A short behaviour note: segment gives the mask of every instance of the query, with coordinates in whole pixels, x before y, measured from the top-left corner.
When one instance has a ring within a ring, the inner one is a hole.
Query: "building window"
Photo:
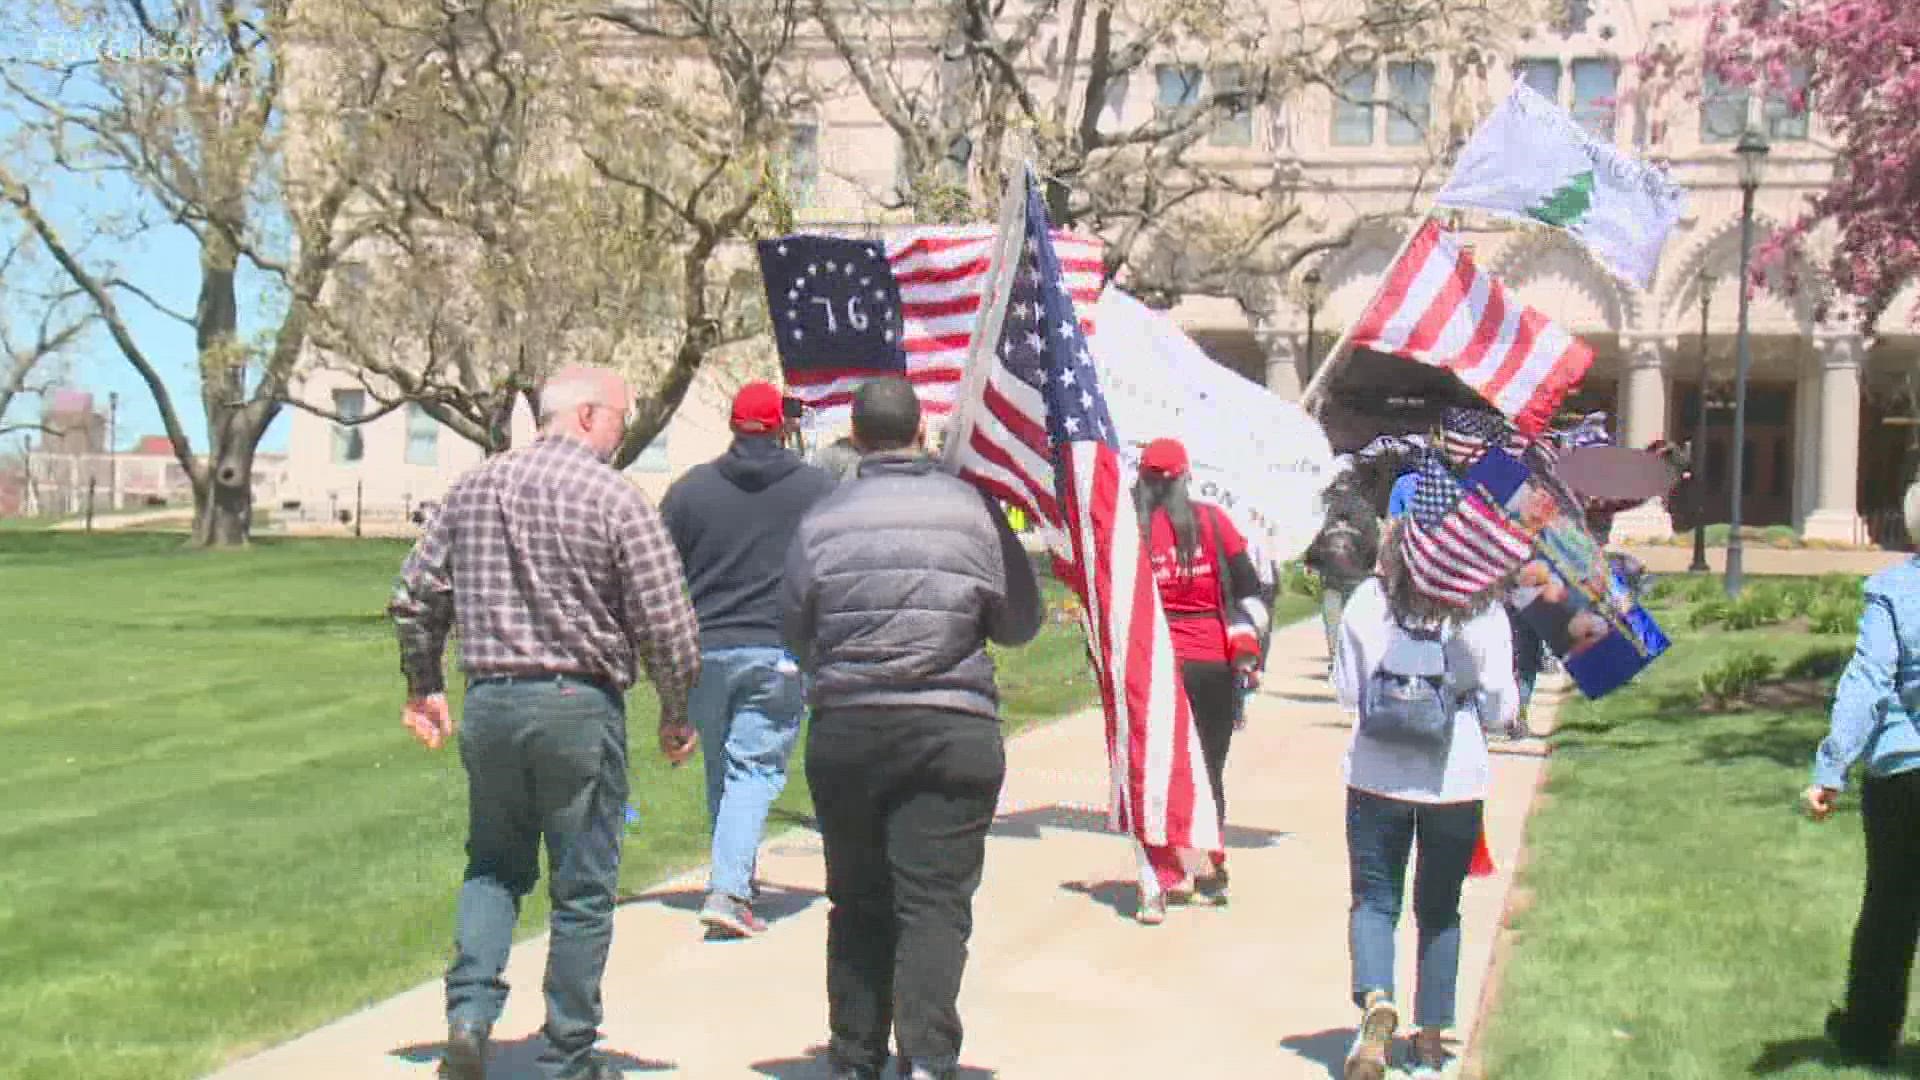
[[[364,457],[364,442],[362,428],[358,424],[336,423],[332,430],[332,460],[334,464],[348,464],[358,462]],[[366,392],[358,389],[339,389],[332,392],[333,411],[342,421],[356,420],[365,415]]]
[[[1373,100],[1375,92],[1375,69],[1369,66],[1346,66],[1336,73],[1336,85],[1332,124],[1332,143],[1338,146],[1368,146],[1374,142]]]
[[[1230,107],[1226,115],[1216,126],[1209,136],[1210,144],[1218,146],[1249,147],[1253,141],[1253,111],[1244,98]],[[1227,65],[1213,69],[1211,90],[1216,95],[1231,94],[1246,90],[1245,70],[1238,65]]]
[[[1769,89],[1764,98],[1762,107],[1768,135],[1772,140],[1804,141],[1809,135],[1809,103],[1807,99],[1810,68],[1804,63],[1789,64],[1789,86],[1784,89]],[[1794,99],[1799,101],[1799,108],[1794,108]]]
[[[1386,143],[1396,146],[1419,145],[1423,143],[1430,118],[1434,68],[1426,61],[1391,62],[1387,66],[1390,105],[1387,118]]]
[[[1156,118],[1162,119],[1175,110],[1196,105],[1200,99],[1202,76],[1200,68],[1193,65],[1158,65],[1155,70],[1157,83],[1155,110]]]
[[[819,125],[809,122],[797,122],[790,125],[784,161],[786,197],[790,206],[797,208],[807,208],[813,205],[819,174],[818,142],[819,138]]]
[[[1701,105],[1701,138],[1704,143],[1734,142],[1746,127],[1749,108],[1749,94],[1744,87],[1726,85],[1710,70],[1705,76]]]
[[[669,433],[663,428],[641,452],[628,467],[626,471],[630,473],[668,473],[671,468],[668,455]]]
[[[1575,59],[1571,66],[1573,101],[1572,114],[1576,122],[1601,140],[1612,141],[1615,135],[1616,96],[1619,70],[1616,62],[1610,59]]]
[[[438,464],[437,445],[440,425],[420,404],[414,403],[408,405],[407,418],[407,439],[405,451],[406,464],[420,466],[434,466]]]
[[[1561,62],[1556,59],[1523,59],[1515,64],[1515,81],[1524,84],[1549,101],[1557,104],[1560,100]]]

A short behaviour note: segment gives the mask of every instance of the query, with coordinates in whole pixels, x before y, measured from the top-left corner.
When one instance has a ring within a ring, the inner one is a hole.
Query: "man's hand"
[[[688,724],[663,724],[659,730],[659,744],[662,753],[672,765],[677,767],[689,758],[699,746],[698,733]]]
[[[1837,793],[1835,789],[1811,784],[1803,794],[1803,803],[1811,819],[1817,822],[1825,821],[1834,812]]]
[[[444,694],[434,694],[424,697],[410,698],[403,709],[403,723],[421,743],[430,749],[438,749],[455,733],[456,725]]]

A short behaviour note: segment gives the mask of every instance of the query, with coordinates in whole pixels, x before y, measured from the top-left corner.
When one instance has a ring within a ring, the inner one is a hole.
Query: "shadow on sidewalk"
[[[749,1067],[757,1074],[777,1080],[819,1080],[830,1075],[828,1048],[824,1045],[816,1045],[808,1049],[802,1057],[776,1059],[754,1063]],[[958,1080],[991,1080],[998,1075],[994,1070],[962,1065],[957,1072]],[[891,1062],[881,1075],[893,1078],[895,1064]]]
[[[1119,917],[1129,921],[1133,920],[1138,910],[1141,898],[1140,885],[1135,881],[1108,880],[1098,882],[1076,881],[1062,882],[1060,887],[1063,891],[1085,896],[1110,909]]]
[[[810,888],[762,883],[760,896],[753,904],[753,913],[770,925],[799,914],[824,897],[823,891]],[[703,887],[658,890],[620,895],[616,905],[622,907],[639,904],[654,904],[692,914],[699,912],[707,896]]]
[[[514,1040],[493,1043],[487,1066],[489,1080],[537,1080],[541,1075],[536,1068],[536,1062],[545,1040],[537,1034]],[[677,1066],[670,1062],[640,1058],[620,1051],[603,1049],[598,1053],[618,1068],[632,1072],[663,1072],[676,1070]],[[400,1047],[388,1052],[388,1056],[416,1064],[425,1065],[438,1063],[444,1055],[445,1043],[441,1041]]]
[[[1054,829],[1115,835],[1108,827],[1106,811],[1079,806],[1055,804],[998,816],[990,831],[991,836],[1034,840],[1041,839],[1041,829]],[[1229,824],[1225,829],[1224,844],[1229,850],[1249,850],[1275,847],[1282,840],[1292,836],[1290,832]]]
[[[1355,1036],[1356,1028],[1335,1028],[1307,1034],[1289,1036],[1281,1040],[1281,1047],[1299,1057],[1324,1067],[1329,1077],[1339,1077],[1343,1070],[1346,1056]]]

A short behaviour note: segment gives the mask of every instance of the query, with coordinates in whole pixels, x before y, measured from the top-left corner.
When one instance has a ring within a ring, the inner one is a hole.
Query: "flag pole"
[[[1030,162],[1024,160],[1009,174],[983,289],[982,302],[970,342],[963,378],[941,451],[941,469],[957,473],[960,450],[969,439],[977,420],[974,414],[984,396],[981,391],[992,367],[991,351],[999,341],[1011,295],[1011,275],[1018,270],[1023,239],[1027,188],[1033,170]]]
[[[1325,395],[1330,374],[1351,355],[1352,339],[1356,327],[1378,300],[1395,267],[1402,259],[1419,233],[1434,216],[1434,208],[1430,208],[1415,221],[1377,283],[1375,292],[1363,307],[1360,317],[1349,322],[1323,362],[1319,365],[1302,394],[1299,405],[1318,420],[1320,399]]]

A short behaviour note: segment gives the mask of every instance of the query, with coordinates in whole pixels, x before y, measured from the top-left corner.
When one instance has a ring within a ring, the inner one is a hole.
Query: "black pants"
[[[1920,936],[1920,825],[1920,770],[1890,776],[1867,778],[1863,784],[1862,811],[1866,842],[1866,882],[1863,903],[1852,943],[1846,1004],[1847,1026],[1858,1045],[1867,1049],[1892,1048],[1897,1041],[1907,1009],[1909,978]]]
[[[887,1058],[890,1029],[902,1057],[944,1076],[957,1066],[963,1032],[957,1005],[972,924],[972,898],[981,881],[986,839],[1006,770],[999,723],[980,716],[925,709],[840,709],[817,713],[810,727],[805,765],[824,843],[829,911],[827,978],[832,1059],[836,1070],[877,1077]]]
[[[1186,661],[1182,663],[1182,678],[1189,700],[1192,715],[1201,744],[1205,766],[1212,786],[1221,828],[1225,829],[1226,801],[1224,786],[1224,770],[1240,706],[1231,668],[1225,663]]]

